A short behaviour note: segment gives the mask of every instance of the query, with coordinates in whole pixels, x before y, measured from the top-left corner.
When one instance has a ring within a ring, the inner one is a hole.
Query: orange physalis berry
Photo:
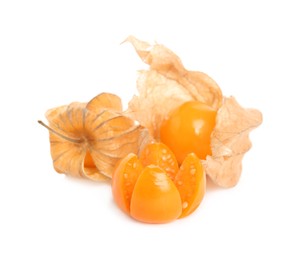
[[[144,169],[138,179],[133,191],[130,207],[130,213],[132,217],[140,221],[150,223],[164,223],[172,221],[178,218],[182,211],[182,204],[179,192],[174,184],[163,169],[159,168],[158,166],[150,165]]]
[[[144,166],[152,165],[156,165],[163,169],[173,181],[177,173],[179,168],[178,165],[175,155],[173,153],[165,144],[157,142],[158,143],[151,143],[146,146],[145,147],[142,151],[140,155],[140,160]]]
[[[210,138],[215,125],[217,111],[202,102],[194,101],[190,101],[183,104],[174,111],[171,114],[162,124],[160,130],[160,140],[168,146],[174,153],[179,163],[182,163],[187,154],[194,152],[200,159],[206,159],[206,155],[211,155]]]
[[[130,154],[119,162],[114,172],[112,180],[112,189],[114,200],[123,211],[140,221],[148,223],[165,223],[190,214],[196,209],[203,199],[205,192],[206,179],[200,159],[193,153],[188,154],[180,168],[177,172],[172,175],[174,182],[170,176],[164,168],[168,169],[171,167],[167,162],[170,160],[164,160],[160,157],[168,154],[175,155],[164,145],[160,143],[152,143],[147,145],[143,152],[143,155],[139,160],[135,154]]]
[[[86,155],[84,159],[84,167],[87,168],[91,168],[95,167],[95,164],[92,157],[90,152],[88,151],[87,150]]]
[[[112,191],[114,199],[118,206],[124,211],[129,214],[130,212],[130,204],[132,193],[138,177],[142,171],[143,167],[141,163],[138,159],[136,155],[131,153],[129,154],[119,162],[113,173],[112,180]]]
[[[199,158],[193,153],[189,153],[186,157],[183,162],[178,173],[175,178],[175,184],[180,194],[182,201],[182,213],[180,217],[184,217],[190,214],[198,207],[202,200],[205,194],[206,188],[206,176]]]

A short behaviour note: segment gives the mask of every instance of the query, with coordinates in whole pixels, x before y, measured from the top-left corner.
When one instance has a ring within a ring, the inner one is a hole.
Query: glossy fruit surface
[[[164,170],[173,181],[179,169],[177,160],[174,154],[173,153],[165,144],[157,142],[158,143],[151,143],[146,146],[145,147],[142,151],[140,157],[140,161],[142,162],[143,166],[154,165],[158,166]]]
[[[112,191],[113,197],[118,206],[125,212],[129,214],[130,212],[130,203],[134,187],[137,181],[138,176],[141,174],[143,167],[137,156],[134,154],[130,153],[119,162],[113,173],[112,180]]]
[[[132,217],[140,221],[148,223],[166,223],[174,220],[178,218],[182,212],[182,204],[179,192],[173,182],[163,170],[157,166],[152,165],[145,167],[138,179],[133,191],[130,207],[130,213]]]
[[[206,188],[206,179],[200,159],[193,153],[188,154],[179,168],[176,160],[172,152],[163,143],[151,143],[146,146],[142,152],[142,157],[138,158],[136,154],[129,154],[118,162],[112,177],[112,193],[115,201],[120,208],[126,213],[135,219],[147,223],[166,223],[189,215],[199,206],[204,196]],[[173,171],[172,177],[167,171],[176,166]]]
[[[205,104],[197,101],[190,101],[183,104],[173,112],[171,114],[162,124],[160,130],[160,140],[170,148],[177,158],[179,164],[181,164],[187,154],[194,152],[200,159],[205,159],[207,155],[211,155],[210,140],[211,134],[215,125],[217,111]]]
[[[180,217],[184,217],[192,213],[199,205],[203,199],[206,189],[206,176],[204,171],[200,159],[193,153],[189,153],[186,157],[183,162],[178,173],[175,178],[175,184],[180,194],[182,202],[182,213]]]

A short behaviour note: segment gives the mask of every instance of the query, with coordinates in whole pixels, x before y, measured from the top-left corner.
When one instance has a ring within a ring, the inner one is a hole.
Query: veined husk
[[[127,114],[135,120],[138,120],[142,126],[145,126],[156,140],[160,140],[159,130],[162,122],[172,111],[186,101],[195,100],[203,102],[217,110],[216,124],[211,137],[211,146],[212,154],[202,161],[207,175],[218,185],[224,187],[231,187],[237,184],[241,175],[242,167],[242,159],[245,153],[250,149],[251,145],[249,138],[249,132],[261,124],[262,120],[262,116],[261,112],[255,109],[245,109],[238,104],[234,97],[224,97],[220,88],[216,82],[206,74],[202,72],[186,70],[178,56],[164,46],[159,44],[152,45],[130,36],[125,40],[132,44],[142,61],[149,65],[149,69],[140,71],[137,80],[137,87],[139,95],[133,97],[129,104]]]
[[[102,93],[87,103],[74,102],[69,105],[51,109],[46,112],[46,117],[49,123],[51,156],[53,160],[53,166],[57,172],[73,176],[86,178],[98,181],[105,180],[111,177],[112,173],[117,162],[122,158],[131,152],[138,153],[150,139],[148,130],[140,125],[136,121],[122,114],[122,106],[120,98],[115,95],[107,93]],[[84,163],[86,157],[91,157],[93,161],[88,164]]]

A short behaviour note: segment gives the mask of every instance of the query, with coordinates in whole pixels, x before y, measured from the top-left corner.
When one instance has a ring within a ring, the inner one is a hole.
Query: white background
[[[1,132],[0,209],[0,259],[176,259],[288,259],[302,259],[302,225],[301,202],[302,196],[301,143],[301,96],[298,92],[302,86],[302,14],[300,1],[175,1],[40,1],[27,1],[1,0],[0,5],[0,80]],[[162,43],[179,55],[187,69],[206,72],[217,81],[226,96],[234,95],[242,106],[258,108],[263,112],[264,123],[250,135],[254,146],[244,158],[242,177],[238,185],[231,189],[220,189],[210,186],[203,202],[196,212],[187,218],[163,225],[148,225],[134,221],[122,213],[113,202],[109,183],[101,184],[71,179],[54,171],[50,157],[47,131],[36,123],[39,118],[45,120],[44,114],[47,109],[75,101],[87,101],[101,92],[108,91],[122,96],[125,106],[135,92],[136,71],[145,67],[129,44],[119,44],[130,34],[146,41]]]

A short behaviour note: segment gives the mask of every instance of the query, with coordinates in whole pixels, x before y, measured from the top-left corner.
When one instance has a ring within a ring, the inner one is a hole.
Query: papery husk
[[[211,143],[212,155],[207,157],[203,162],[207,175],[218,185],[224,187],[232,187],[238,183],[242,169],[242,159],[245,153],[250,149],[251,145],[249,138],[250,131],[260,125],[262,121],[262,115],[260,111],[253,109],[244,109],[237,103],[234,97],[227,98],[223,96],[219,87],[215,81],[203,72],[191,71],[186,70],[178,56],[164,46],[159,44],[150,45],[131,36],[125,40],[132,44],[142,61],[150,65],[149,70],[140,71],[137,80],[137,87],[139,95],[133,97],[129,104],[127,115],[138,121],[144,126],[148,128],[150,133],[156,140],[160,140],[159,129],[164,119],[176,108],[187,101],[196,100],[204,103],[217,110],[216,124],[211,139]]]
[[[51,109],[46,113],[46,117],[49,123],[51,156],[53,160],[53,166],[57,172],[77,177],[87,178],[92,180],[99,181],[106,180],[111,177],[115,166],[118,161],[129,153],[139,153],[142,148],[149,142],[149,134],[147,129],[138,124],[133,120],[127,117],[122,114],[122,106],[120,98],[115,95],[107,93],[102,93],[87,103],[74,102],[69,105]],[[89,166],[85,166],[84,162],[89,153],[93,161]]]
[[[128,113],[131,117],[140,122],[143,126],[147,127],[155,139],[159,140],[159,128],[162,122],[168,115],[171,111],[185,102],[191,100],[197,100],[207,104],[216,110],[221,106],[222,100],[222,94],[220,88],[214,80],[204,73],[195,71],[190,71],[186,70],[178,56],[164,46],[159,44],[151,45],[145,42],[139,40],[132,36],[125,40],[131,43],[142,60],[151,67],[149,70],[140,71],[137,80],[137,88],[140,96],[134,96],[129,103]]]
[[[242,160],[244,155],[252,146],[249,136],[250,132],[261,124],[262,120],[262,116],[261,112],[255,109],[245,109],[238,104],[234,97],[224,98],[224,103],[218,111],[216,119],[216,124],[211,136],[211,144],[212,156],[207,156],[206,160],[203,163],[206,173],[217,185],[228,188],[236,185],[240,178],[242,170]]]

